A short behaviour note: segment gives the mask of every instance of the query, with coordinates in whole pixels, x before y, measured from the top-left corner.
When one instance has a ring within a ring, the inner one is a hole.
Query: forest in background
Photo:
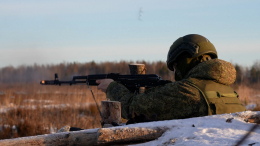
[[[35,64],[32,66],[20,66],[16,68],[11,66],[5,67],[0,69],[0,83],[29,83],[38,82],[43,79],[52,80],[54,79],[54,73],[58,73],[60,80],[68,80],[72,79],[72,76],[80,75],[99,74],[115,73],[126,74],[130,74],[129,66],[132,62],[123,61],[117,62],[105,62],[97,63],[93,61],[92,62],[82,63],[62,63],[55,65],[39,65]],[[164,79],[173,80],[174,76],[167,67],[165,62],[160,61],[156,62],[151,62],[153,63],[142,61],[141,61],[135,63],[146,64],[146,74],[157,74]]]
[[[55,64],[47,65],[39,65],[35,64],[31,66],[24,66],[14,67],[10,66],[1,68],[0,71],[0,83],[37,83],[41,80],[46,79],[52,80],[54,77],[54,73],[58,73],[60,80],[68,80],[72,79],[72,76],[81,75],[111,73],[130,74],[128,65],[134,62],[129,61],[111,62],[105,62],[97,63],[94,61],[91,62],[83,63],[72,62],[74,63],[66,63],[66,62],[54,65]],[[234,85],[242,85],[258,87],[258,84],[260,84],[260,61],[255,61],[253,65],[249,67],[244,67],[238,64],[233,64],[236,69],[236,74],[237,78]],[[172,72],[168,69],[166,63],[161,61],[154,62],[138,61],[134,63],[141,63],[146,65],[146,74],[155,74],[159,75],[162,79],[169,80],[174,80],[174,76]]]

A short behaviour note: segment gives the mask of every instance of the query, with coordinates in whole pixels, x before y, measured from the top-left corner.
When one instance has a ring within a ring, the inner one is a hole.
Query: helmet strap
[[[174,69],[175,73],[175,80],[178,81],[182,80],[183,79],[182,76],[181,72],[178,68],[177,66],[174,67],[175,71]]]

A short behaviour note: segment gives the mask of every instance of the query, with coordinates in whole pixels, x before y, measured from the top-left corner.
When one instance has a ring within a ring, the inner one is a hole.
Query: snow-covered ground
[[[257,107],[257,104],[255,103],[251,103],[245,106],[247,110],[252,110]]]
[[[156,140],[140,144],[134,146],[163,146],[170,145],[193,146],[209,146],[214,145],[221,146],[219,145],[230,146],[235,145],[252,127],[255,123],[248,123],[244,121],[244,119],[239,117],[235,114],[225,114],[221,115],[216,115],[210,116],[185,119],[174,120],[144,123],[128,125],[124,126],[125,127],[165,127],[170,128],[163,135]],[[243,145],[247,146],[251,144],[254,146],[260,146],[260,124],[242,144]],[[239,114],[245,115],[260,114],[260,112],[256,112],[247,111]],[[230,123],[225,121],[229,118],[233,118]]]

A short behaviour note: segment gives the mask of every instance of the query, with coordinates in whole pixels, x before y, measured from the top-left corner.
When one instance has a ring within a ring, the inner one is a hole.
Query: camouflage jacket
[[[189,71],[183,80],[170,83],[163,86],[159,86],[152,88],[146,90],[145,93],[139,94],[135,94],[131,92],[124,86],[116,82],[112,82],[107,89],[107,97],[112,101],[121,101],[122,118],[126,118],[129,113],[134,112],[146,114],[148,116],[153,114],[157,114],[158,120],[162,120],[179,119],[195,117],[208,115],[208,109],[207,104],[204,98],[198,90],[189,84],[187,79],[191,78],[196,78],[215,81],[215,82],[227,85],[233,84],[235,80],[236,76],[236,72],[232,64],[228,62],[218,59],[213,59],[208,61],[200,63]]]

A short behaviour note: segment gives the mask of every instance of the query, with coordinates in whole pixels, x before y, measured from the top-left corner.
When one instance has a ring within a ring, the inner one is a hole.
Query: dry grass
[[[62,127],[66,125],[75,127],[79,127],[85,129],[101,127],[100,122],[101,119],[99,113],[95,104],[92,96],[89,90],[86,85],[72,86],[45,86],[32,84],[20,85],[1,85],[0,94],[0,124],[2,132],[0,132],[0,139],[4,139],[36,135],[45,134],[55,132]],[[97,91],[96,87],[91,87],[94,92],[96,98],[99,104],[101,100],[106,100],[104,93]],[[17,127],[14,130],[13,126]]]
[[[236,89],[236,90],[239,95],[239,98],[244,105],[253,104],[258,104],[256,105],[260,104],[260,90],[255,88],[252,88],[242,85],[240,86]]]

